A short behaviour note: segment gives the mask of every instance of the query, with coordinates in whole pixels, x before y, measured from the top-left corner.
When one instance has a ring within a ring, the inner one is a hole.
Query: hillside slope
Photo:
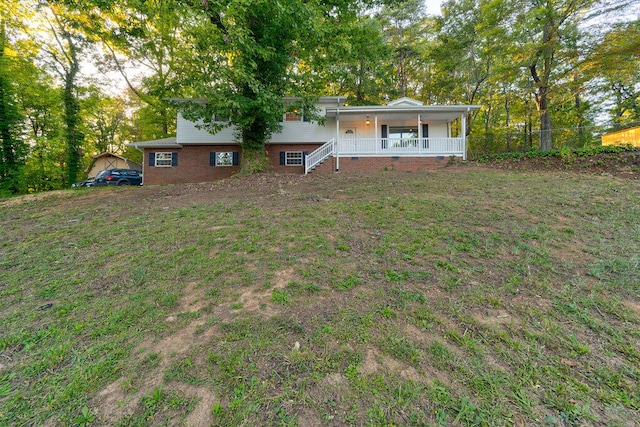
[[[626,425],[640,416],[640,183],[632,179],[558,171],[508,171],[469,164],[427,173],[386,172],[358,175],[303,176],[266,174],[191,185],[80,189],[27,196],[0,202],[0,425],[332,425]]]

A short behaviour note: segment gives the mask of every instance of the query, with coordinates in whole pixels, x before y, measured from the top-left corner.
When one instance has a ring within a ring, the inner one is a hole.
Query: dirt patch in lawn
[[[271,317],[279,312],[270,302],[274,290],[279,289],[283,289],[294,278],[294,271],[292,267],[287,269],[276,272],[274,280],[273,286],[266,290],[254,289],[255,288],[249,289],[240,295],[239,301],[242,305],[239,309],[250,311],[260,310],[263,315],[267,317]]]
[[[152,394],[158,388],[165,392],[178,391],[183,397],[196,399],[195,407],[186,418],[186,425],[195,426],[208,426],[213,422],[210,410],[217,397],[206,388],[175,382],[166,383],[163,378],[165,372],[173,362],[185,356],[196,343],[207,342],[214,336],[216,328],[206,326],[205,320],[197,319],[189,323],[184,327],[165,337],[157,340],[152,337],[145,339],[133,352],[139,365],[144,366],[146,360],[158,360],[154,367],[147,370],[143,368],[128,377],[120,378],[107,386],[97,394],[96,399],[99,403],[95,405],[100,421],[111,424],[115,413],[120,417],[135,415],[143,398]],[[177,322],[182,314],[200,311],[205,305],[204,291],[192,282],[185,287],[182,298],[175,311],[164,320],[168,323]],[[138,389],[132,392],[128,388]]]

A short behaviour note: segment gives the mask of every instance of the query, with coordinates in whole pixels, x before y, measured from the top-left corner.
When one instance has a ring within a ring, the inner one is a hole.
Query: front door
[[[356,142],[356,127],[348,127],[342,129],[342,145],[345,151],[352,153],[357,151]]]
[[[343,128],[343,138],[346,140],[354,140],[356,137],[356,128],[350,128]]]

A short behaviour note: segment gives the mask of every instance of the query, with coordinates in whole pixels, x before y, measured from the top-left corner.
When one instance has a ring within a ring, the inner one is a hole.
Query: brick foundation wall
[[[238,152],[241,159],[241,150],[239,146],[227,145],[209,145],[205,146],[193,145],[187,145],[182,148],[152,149],[144,149],[144,185],[168,184],[202,182],[213,181],[227,178],[239,171],[240,166],[210,166],[209,162],[210,156],[210,152]],[[161,167],[149,166],[149,152],[173,152],[178,153],[177,166],[167,167]]]
[[[328,174],[336,172],[335,163],[335,157],[329,157],[322,163],[318,165],[315,169],[310,172],[313,174]]]
[[[450,156],[441,156],[437,157],[339,157],[339,172],[362,172],[387,170],[410,171],[420,171],[437,169],[446,166],[450,160]],[[335,157],[331,157],[313,171],[313,173],[331,173],[336,171],[336,161]],[[461,157],[456,157],[457,162],[461,160]]]
[[[145,149],[144,158],[144,185],[208,182],[227,178],[240,171],[240,166],[209,166],[210,152],[238,152],[239,162],[241,158],[241,148],[236,145],[187,145],[181,148],[161,149]],[[387,170],[410,171],[419,171],[437,169],[445,166],[450,160],[448,156],[434,157],[343,157],[339,159],[340,172],[362,172]],[[272,171],[279,173],[304,174],[304,166],[288,166],[280,165],[280,152],[293,151],[312,152],[322,144],[267,144],[266,149]],[[177,152],[177,166],[163,167],[149,166],[149,155],[153,152]],[[326,174],[336,172],[336,158],[331,156],[311,173]],[[461,160],[459,156],[455,159]]]

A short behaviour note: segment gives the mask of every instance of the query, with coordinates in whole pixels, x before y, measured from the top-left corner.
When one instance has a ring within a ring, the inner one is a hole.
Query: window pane
[[[303,164],[303,157],[302,152],[286,152],[285,159],[286,160],[285,165],[290,166],[299,166]]]
[[[302,116],[298,114],[295,112],[286,112],[285,117],[285,121],[302,121]]]
[[[172,153],[170,152],[157,152],[155,156],[156,167],[157,166],[171,166],[172,164]]]
[[[216,155],[216,166],[233,166],[233,153],[231,152],[217,152]]]
[[[418,138],[418,132],[417,127],[412,127],[406,126],[402,127],[398,126],[389,126],[389,138],[395,139]]]

